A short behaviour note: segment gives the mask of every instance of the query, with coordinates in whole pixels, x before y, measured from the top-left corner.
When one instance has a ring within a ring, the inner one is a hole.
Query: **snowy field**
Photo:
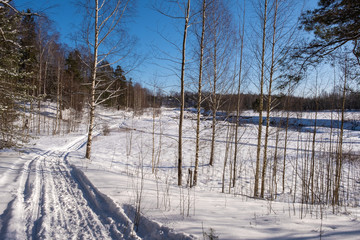
[[[57,135],[48,135],[46,131],[30,141],[30,145],[21,154],[8,149],[0,152],[0,239],[212,239],[253,239],[360,239],[360,112],[346,112],[343,152],[352,156],[352,161],[345,161],[343,165],[343,181],[341,185],[343,204],[339,207],[318,203],[311,205],[301,203],[301,171],[306,157],[312,146],[315,113],[290,113],[287,147],[285,190],[281,186],[281,173],[276,176],[277,190],[273,189],[270,166],[266,178],[265,199],[253,199],[253,192],[257,137],[256,112],[243,112],[239,132],[237,179],[235,187],[230,187],[234,143],[229,134],[232,128],[228,121],[218,121],[215,149],[215,166],[209,166],[210,140],[212,128],[211,121],[205,119],[201,124],[201,141],[198,185],[193,188],[186,187],[189,168],[194,168],[196,115],[189,110],[185,115],[183,139],[183,188],[177,187],[177,140],[179,111],[163,108],[154,115],[151,109],[135,116],[132,112],[107,110],[98,108],[95,136],[93,143],[91,161],[84,158],[86,141],[86,125],[82,122],[74,133],[66,133],[66,124],[62,124],[63,130]],[[319,157],[336,142],[339,133],[340,115],[336,112],[321,112],[317,115],[314,151]],[[269,140],[269,156],[274,155],[277,132],[279,157],[283,154],[285,130],[279,122],[283,116],[275,112],[272,117]],[[318,158],[316,166],[318,179],[324,174],[322,160]],[[269,200],[271,195],[275,195],[274,201]],[[223,182],[225,193],[221,193]],[[316,180],[320,186],[322,181]]]

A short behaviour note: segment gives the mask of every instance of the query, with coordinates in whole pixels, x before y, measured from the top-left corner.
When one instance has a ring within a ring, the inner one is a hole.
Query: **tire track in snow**
[[[89,180],[82,171],[67,162],[67,157],[70,152],[81,148],[86,142],[86,138],[80,137],[63,147],[50,151],[38,151],[37,156],[30,159],[25,162],[22,169],[19,173],[18,187],[13,199],[0,217],[1,224],[0,239],[128,239],[193,239],[183,234],[173,234],[172,230],[148,220],[144,220],[146,232],[141,232],[141,238],[134,232],[134,225],[123,208],[114,203],[111,198],[101,193]]]
[[[8,187],[9,180],[10,178],[10,181],[14,182],[18,181],[18,179],[23,168],[24,164],[23,160],[20,158],[17,159],[11,163],[11,165],[0,177],[0,188],[2,188],[3,189]]]
[[[23,168],[20,174],[19,182],[19,186],[17,190],[13,200],[8,204],[7,208],[4,212],[5,215],[2,215],[2,226],[0,238],[3,239],[26,239],[25,226],[26,223],[24,218],[25,198],[29,198],[28,194],[30,191],[30,175],[32,164],[40,157],[38,156],[34,158],[27,161],[23,164]]]
[[[76,183],[71,177],[69,167],[65,164],[61,162],[60,163],[56,157],[49,157],[44,163],[46,166],[47,171],[46,176],[45,190],[46,194],[44,212],[45,212],[43,222],[45,223],[40,230],[39,234],[41,238],[52,239],[72,238],[81,239],[104,239],[109,238],[109,233],[105,226],[99,221],[98,217],[91,209],[82,195],[82,191],[78,187]]]
[[[107,196],[98,191],[96,187],[89,181],[82,171],[73,166],[71,173],[73,177],[79,185],[82,190],[84,195],[93,211],[98,214],[100,219],[103,224],[109,226],[110,235],[112,239],[140,239],[134,231],[134,225],[133,223],[124,212],[122,208],[120,208]]]
[[[131,221],[119,222],[103,214],[101,209],[94,207],[92,198],[97,198],[99,193],[90,196],[88,191],[84,192],[86,189],[84,178],[79,176],[78,171],[74,176],[74,168],[67,163],[66,157],[71,150],[77,149],[84,145],[84,136],[74,141],[64,148],[59,148],[59,152],[53,151],[39,152],[37,156],[25,162],[19,178],[19,186],[13,199],[8,205],[2,216],[1,214],[2,225],[0,233],[0,239],[112,239],[115,235],[117,239],[138,239],[137,235],[132,231]],[[77,177],[76,181],[73,176]]]

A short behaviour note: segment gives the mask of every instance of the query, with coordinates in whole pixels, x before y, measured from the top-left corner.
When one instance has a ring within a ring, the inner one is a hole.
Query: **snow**
[[[351,189],[348,205],[335,209],[325,204],[305,205],[297,198],[293,204],[294,188],[294,174],[287,174],[285,193],[279,190],[275,201],[252,198],[257,138],[256,114],[251,111],[242,113],[242,120],[239,127],[240,143],[239,177],[235,188],[229,189],[229,173],[230,157],[226,169],[225,193],[221,193],[221,186],[226,144],[227,121],[218,121],[215,163],[213,167],[208,166],[211,121],[201,121],[200,164],[198,186],[191,188],[177,186],[177,146],[178,110],[163,108],[155,118],[153,134],[153,113],[149,110],[140,115],[134,115],[130,112],[98,108],[91,160],[85,159],[86,129],[86,117],[76,133],[66,133],[65,127],[59,135],[41,135],[31,140],[30,146],[21,153],[10,150],[0,151],[0,239],[203,239],[203,233],[210,234],[211,230],[221,239],[316,239],[321,237],[325,239],[358,239],[360,232],[359,216],[360,212],[360,180],[359,161],[355,162],[351,172],[347,172],[347,164],[343,167],[347,177],[358,180],[351,186],[342,185],[343,189]],[[309,147],[305,142],[312,137],[315,112],[302,113],[291,113],[288,146],[289,163],[287,168],[290,173],[294,171],[296,154],[305,154]],[[339,112],[319,112],[317,124],[316,152],[321,153],[338,135]],[[185,113],[183,149],[183,181],[186,185],[187,169],[194,166],[195,132],[196,124],[194,111]],[[360,112],[347,112],[344,134],[344,152],[360,153]],[[281,113],[273,113],[273,123],[270,128],[269,155],[273,154],[275,143],[275,126],[280,121]],[[105,125],[110,129],[109,134],[104,134]],[[303,140],[297,153],[298,139]],[[140,209],[141,216],[136,214],[136,209]],[[329,120],[332,113],[334,121]]]

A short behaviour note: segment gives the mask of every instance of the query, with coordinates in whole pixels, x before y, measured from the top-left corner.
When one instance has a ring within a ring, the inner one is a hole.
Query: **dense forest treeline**
[[[342,94],[341,92],[335,92],[329,93],[325,92],[317,97],[301,97],[295,96],[275,95],[271,97],[274,99],[273,110],[299,111],[334,110],[338,110],[342,108],[341,104]],[[237,107],[238,95],[236,94],[227,94],[217,97],[220,99],[219,108],[220,111],[231,112],[235,112]],[[259,103],[259,94],[243,93],[240,96],[241,110],[252,110],[257,111]],[[360,110],[360,92],[351,92],[346,95],[345,109],[350,110]],[[175,93],[171,96],[166,96],[161,98],[161,101],[164,105],[172,107],[178,107],[179,105],[178,101],[179,97],[179,93]],[[197,107],[196,103],[197,97],[197,93],[187,92],[185,94],[185,99],[186,107]],[[200,106],[206,110],[210,110],[210,104],[209,99],[210,93],[203,92],[205,100]],[[267,107],[267,102],[264,101],[264,106]]]

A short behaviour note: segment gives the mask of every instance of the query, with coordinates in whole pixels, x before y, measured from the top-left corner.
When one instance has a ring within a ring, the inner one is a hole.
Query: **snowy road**
[[[82,138],[77,140],[60,150],[38,151],[35,156],[27,160],[22,164],[16,162],[2,175],[2,179],[7,178],[3,182],[9,182],[9,178],[16,182],[17,188],[13,193],[11,200],[1,217],[2,222],[0,239],[138,239],[133,229],[133,224],[116,204],[106,196],[100,193],[87,179],[84,174],[66,161],[66,157],[69,152],[81,146],[85,142]]]

